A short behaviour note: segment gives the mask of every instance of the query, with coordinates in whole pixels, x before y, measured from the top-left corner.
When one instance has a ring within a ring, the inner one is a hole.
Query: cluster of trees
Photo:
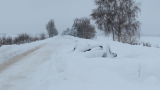
[[[135,2],[134,0],[95,0],[95,4],[97,5],[97,8],[93,10],[92,14],[90,15],[92,19],[93,19],[100,30],[104,31],[105,35],[112,35],[114,41],[116,40],[120,42],[134,44],[136,44],[138,39],[140,38],[140,25],[141,25],[139,21],[137,21],[138,14],[140,11],[140,7],[139,9],[140,4]],[[85,39],[93,38],[95,35],[96,31],[94,26],[90,24],[90,19],[84,18],[79,18],[81,19],[76,18],[74,21],[74,23],[71,29],[68,28],[61,34],[66,35],[70,35],[82,38],[87,38]]]
[[[40,36],[39,37],[35,36],[36,37],[32,36],[31,36],[25,33],[26,34],[21,34],[13,38],[9,36],[7,38],[6,36],[0,37],[0,48],[2,45],[6,45],[19,44],[17,45],[21,44],[28,43],[32,42],[46,39],[46,35],[44,33],[40,34]]]
[[[95,2],[97,6],[97,8],[93,10],[93,13],[91,15],[92,19],[95,20],[97,25],[99,29],[104,31],[106,35],[113,35],[113,40],[119,40],[117,41],[127,43],[134,44],[138,38],[140,38],[140,22],[136,20],[138,16],[139,11],[140,13],[139,3],[137,3],[133,0],[95,0]]]
[[[63,35],[69,35],[82,38],[89,39],[93,38],[94,37],[96,32],[95,29],[94,25],[91,24],[90,19],[86,18],[78,18],[80,19],[76,18],[74,21],[73,25],[71,29],[67,28],[62,34]]]
[[[92,14],[90,15],[93,20],[95,20],[95,22],[100,30],[104,31],[105,35],[111,35],[113,36],[113,40],[116,40],[120,42],[126,43],[135,44],[138,38],[139,40],[140,36],[140,23],[141,22],[137,21],[138,13],[140,12],[139,3],[137,3],[133,0],[95,0],[95,4],[97,5],[97,8],[93,10]],[[71,28],[67,28],[62,34],[63,35],[69,35],[82,38],[89,39],[93,38],[94,37],[96,33],[94,25],[91,24],[90,19],[86,18],[76,18],[74,21],[73,25]],[[0,45],[21,44],[26,43],[38,40],[42,40],[46,38],[45,34],[43,34],[39,37],[32,37],[26,34],[21,34],[13,39],[10,37],[4,37],[0,38]],[[46,25],[46,29],[50,38],[51,37],[58,35],[58,32],[55,26],[55,24],[54,20],[50,20]]]
[[[120,42],[126,43],[135,44],[136,42],[140,37],[140,23],[141,22],[137,21],[138,13],[140,12],[139,3],[137,3],[133,0],[95,0],[95,4],[97,5],[97,8],[93,10],[92,14],[90,15],[93,20],[95,20],[95,22],[100,30],[104,31],[105,35],[111,35],[113,36],[113,40],[116,40]],[[74,21],[73,25],[71,28],[67,28],[62,34],[63,35],[69,35],[82,38],[89,39],[90,39],[94,37],[96,33],[94,25],[91,24],[90,19],[86,18],[76,18]],[[32,37],[26,34],[20,34],[20,35],[14,38],[14,39],[11,37],[5,37],[5,36],[0,38],[0,46],[4,45],[19,44],[27,43],[39,40],[42,40],[46,38],[45,34],[41,34],[41,36],[39,37]],[[46,25],[46,29],[50,38],[51,37],[58,35],[58,32],[55,26],[55,24],[54,20],[50,20]]]

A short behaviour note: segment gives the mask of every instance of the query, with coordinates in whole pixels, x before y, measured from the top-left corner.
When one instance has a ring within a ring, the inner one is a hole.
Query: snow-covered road
[[[93,58],[87,58],[79,55],[79,53],[72,53],[75,46],[75,41],[82,39],[67,36],[63,37],[59,36],[53,38],[52,38],[41,41],[28,44],[20,45],[2,46],[0,49],[0,90],[159,90],[160,88],[160,66],[159,68],[160,62],[160,52],[159,48],[152,47],[150,48],[141,46],[135,46],[116,42],[108,41],[113,52],[117,53],[119,57],[113,58],[103,58],[99,57]],[[105,41],[107,38],[101,37],[93,41]]]
[[[46,64],[44,63],[51,62],[48,60],[51,60],[52,56],[56,53],[58,48],[61,45],[57,42],[55,43],[50,43],[43,45],[41,45],[33,49],[29,50],[26,52],[22,53],[19,55],[10,59],[9,62],[5,63],[2,66],[1,64],[0,75],[0,90],[41,90],[40,86],[41,87],[45,87],[42,85],[48,85],[47,81],[48,81],[46,76],[50,75],[50,71],[51,67],[47,65],[47,67],[42,67]],[[44,90],[43,88],[42,90]],[[45,90],[47,90],[46,88]]]
[[[42,45],[38,46],[34,48],[20,54],[15,56],[16,57],[13,57],[9,59],[8,58],[8,62],[6,62],[0,65],[0,72],[4,71],[4,70],[9,68],[10,66],[11,65],[16,62],[17,62],[27,56],[31,53],[37,50],[38,49],[42,47],[40,46]]]

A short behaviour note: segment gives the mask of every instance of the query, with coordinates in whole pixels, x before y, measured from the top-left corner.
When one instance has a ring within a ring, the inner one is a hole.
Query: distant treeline
[[[16,36],[15,34],[15,37],[3,35],[4,36],[0,36],[0,48],[2,45],[6,45],[19,44],[17,45],[21,44],[28,43],[32,42],[46,39],[46,35],[44,33],[37,35],[35,35],[35,36],[24,33],[25,34],[19,34]]]

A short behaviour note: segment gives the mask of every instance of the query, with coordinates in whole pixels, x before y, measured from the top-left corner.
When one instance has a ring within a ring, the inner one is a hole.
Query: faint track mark
[[[0,73],[5,70],[11,65],[16,62],[20,60],[31,53],[37,50],[43,46],[44,45],[46,44],[42,44],[42,45],[36,47],[27,51],[16,56],[8,60],[7,62],[0,65]]]

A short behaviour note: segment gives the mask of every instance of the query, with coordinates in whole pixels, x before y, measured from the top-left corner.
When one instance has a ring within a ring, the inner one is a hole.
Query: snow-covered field
[[[112,41],[107,38],[103,37],[98,37],[93,41],[103,41],[104,43],[108,43],[112,51],[119,55],[115,58],[103,58],[99,57],[93,58],[89,58],[73,53],[73,50],[75,46],[76,41],[81,39],[68,36],[58,36],[52,38],[41,41],[31,43],[27,44],[19,45],[4,46],[0,47],[0,90],[160,90],[160,48],[150,47],[144,47],[141,45],[137,45],[137,46],[115,42]],[[155,44],[158,44],[160,39],[159,37],[142,37],[141,40]]]
[[[142,42],[147,42],[151,44],[153,46],[159,46],[160,48],[160,36],[142,36],[141,39]]]

